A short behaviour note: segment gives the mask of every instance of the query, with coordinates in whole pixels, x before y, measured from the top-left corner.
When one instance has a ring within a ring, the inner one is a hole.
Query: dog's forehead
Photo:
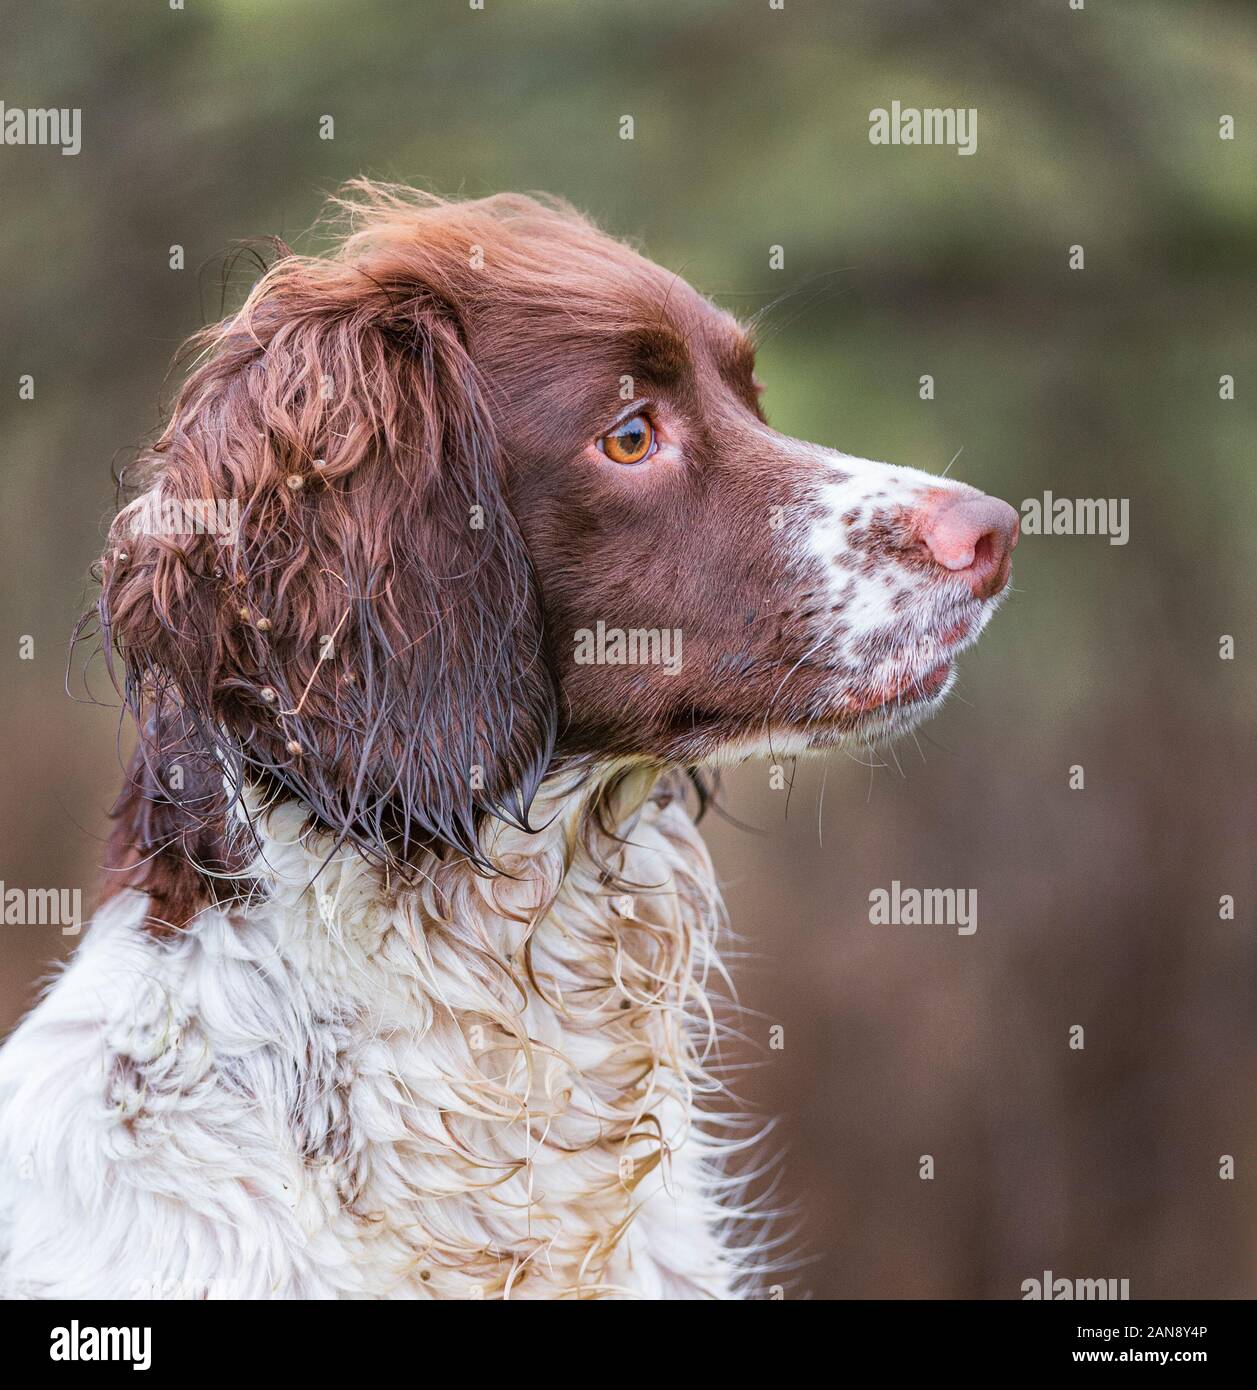
[[[696,290],[679,272],[667,271],[651,262],[641,261],[652,272],[638,284],[633,300],[639,323],[652,325],[669,334],[691,355],[706,355],[720,362],[753,355],[749,338],[732,314],[722,309]]]
[[[563,310],[570,315],[576,307],[597,316],[602,328],[618,329],[641,344],[646,352],[709,355],[720,363],[753,356],[749,339],[733,315],[712,303],[689,283],[682,273],[660,265],[624,243],[598,232],[592,232],[579,255],[554,259],[543,244],[537,248],[547,267],[537,289],[546,307],[555,307],[555,290],[559,292]]]
[[[733,315],[706,299],[679,273],[653,262],[630,247],[588,228],[579,240],[559,248],[541,236],[529,237],[525,252],[515,259],[502,283],[503,293],[476,300],[489,328],[476,342],[482,363],[502,384],[506,403],[549,397],[558,409],[570,402],[574,380],[585,382],[592,392],[619,381],[618,389],[682,391],[695,399],[703,384],[715,391],[721,381],[749,397],[754,354],[750,340]]]
[[[752,341],[733,316],[704,298],[682,280],[675,280],[672,294],[665,300],[637,301],[636,311],[626,314],[618,337],[623,354],[643,377],[667,385],[707,383],[710,389],[719,381],[747,388],[753,379],[754,353]]]

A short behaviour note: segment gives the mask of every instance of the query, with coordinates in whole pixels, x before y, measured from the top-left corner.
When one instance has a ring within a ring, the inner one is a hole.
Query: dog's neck
[[[248,909],[204,916],[196,931],[202,950],[260,970],[289,1011],[277,1019],[279,1052],[304,1062],[305,1074],[286,1098],[310,1188],[299,1196],[307,1222],[329,1221],[373,1292],[382,1282],[443,1296],[604,1295],[627,1291],[667,1297],[728,1292],[732,1264],[715,1239],[720,1212],[709,1192],[714,1143],[695,1123],[693,1092],[712,1087],[701,1061],[712,1030],[705,989],[722,911],[709,860],[677,788],[651,771],[624,770],[546,785],[533,808],[534,834],[498,825],[489,848],[502,874],[486,876],[461,863],[435,865],[408,887],[303,826],[303,810],[290,802],[256,817],[260,851],[251,871],[269,896]]]

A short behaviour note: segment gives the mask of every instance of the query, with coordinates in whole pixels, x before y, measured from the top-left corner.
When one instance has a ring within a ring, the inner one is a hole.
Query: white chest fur
[[[586,816],[586,794],[551,795],[535,808],[536,836],[502,828],[493,850],[512,877],[481,878],[460,865],[437,868],[414,888],[393,889],[364,861],[301,833],[300,809],[283,805],[263,819],[262,854],[253,869],[269,896],[238,912],[206,911],[175,941],[157,942],[141,930],[144,900],[124,893],[99,915],[68,969],[0,1054],[0,1209],[6,1290],[13,1295],[249,1297],[719,1297],[731,1294],[738,1262],[717,1237],[722,1214],[710,1192],[718,1146],[695,1121],[693,1092],[707,1083],[698,1058],[708,1036],[704,991],[721,913],[709,859],[682,803],[658,804],[638,777],[612,808],[630,843],[622,852]],[[600,869],[609,863],[622,882],[607,886]]]

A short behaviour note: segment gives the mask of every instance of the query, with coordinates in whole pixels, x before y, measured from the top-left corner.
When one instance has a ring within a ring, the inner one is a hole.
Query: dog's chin
[[[869,692],[852,699],[849,694],[831,708],[800,721],[775,723],[759,734],[739,733],[712,742],[692,761],[713,766],[736,764],[754,756],[795,757],[845,747],[877,747],[908,733],[939,710],[955,683],[955,668],[950,658],[893,692]]]
[[[809,722],[798,730],[807,737],[807,751],[821,751],[853,744],[872,746],[888,742],[909,732],[937,712],[955,684],[955,668],[951,659],[946,659],[891,694],[874,694],[858,700],[854,710],[849,702],[838,708],[832,715]]]
[[[855,719],[809,726],[806,730],[808,752],[822,752],[835,748],[852,746],[873,747],[890,742],[910,732],[931,717],[941,707],[954,681],[954,675],[949,675],[946,683],[931,695],[900,699],[859,715]]]

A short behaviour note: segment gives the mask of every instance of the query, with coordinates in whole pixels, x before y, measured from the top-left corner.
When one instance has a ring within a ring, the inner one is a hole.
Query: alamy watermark
[[[931,888],[927,889],[906,888],[894,879],[889,888],[876,888],[870,891],[869,923],[875,925],[943,925],[956,927],[958,935],[969,936],[977,931],[976,889]]]
[[[99,1327],[81,1324],[77,1319],[51,1329],[49,1357],[53,1361],[86,1362],[116,1361],[130,1362],[133,1370],[148,1370],[151,1366],[151,1327]]]
[[[130,519],[133,534],[161,536],[199,534],[207,534],[231,537],[238,533],[240,517],[239,499],[166,498],[151,492],[136,500]]]
[[[60,925],[62,935],[77,935],[82,928],[82,889],[32,889],[10,888],[0,879],[0,910],[3,914],[3,925]]]
[[[77,155],[81,149],[81,108],[32,108],[10,107],[0,101],[0,141],[5,145],[26,145],[59,146],[63,155]]]
[[[1023,499],[1020,510],[1022,533],[1028,535],[1100,535],[1109,537],[1109,545],[1125,545],[1129,538],[1129,498],[1057,498],[1049,491],[1045,491],[1042,498]]]
[[[888,108],[875,108],[869,112],[869,142],[875,145],[939,145],[955,147],[960,156],[971,156],[977,151],[977,108],[925,108],[905,107],[896,99]]]
[[[1052,1271],[1046,1269],[1041,1278],[1033,1277],[1024,1280],[1021,1285],[1023,1301],[1054,1301],[1087,1300],[1129,1301],[1129,1278],[1084,1278],[1072,1279],[1054,1276]]]
[[[574,661],[578,665],[659,665],[668,676],[674,676],[680,672],[682,664],[682,633],[680,629],[638,628],[625,629],[609,627],[599,619],[595,627],[578,629],[574,634]]]

